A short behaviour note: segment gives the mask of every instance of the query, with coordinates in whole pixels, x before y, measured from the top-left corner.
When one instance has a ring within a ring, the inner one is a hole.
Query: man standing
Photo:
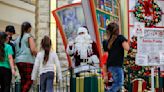
[[[15,59],[15,48],[12,37],[15,33],[15,29],[14,26],[10,25],[6,26],[6,27],[5,31],[9,38],[9,40],[8,44],[13,47],[12,48],[12,49],[14,53],[13,55],[13,59]]]
[[[76,67],[81,65],[81,63],[85,63],[88,64],[88,63],[90,64],[99,63],[97,46],[95,42],[91,39],[91,37],[88,33],[88,32],[87,28],[83,27],[79,27],[77,33],[77,38],[76,36],[75,40],[71,41],[69,41],[67,48],[67,53],[71,56],[73,56],[73,60],[75,65],[74,66]],[[79,76],[77,73],[77,77]]]

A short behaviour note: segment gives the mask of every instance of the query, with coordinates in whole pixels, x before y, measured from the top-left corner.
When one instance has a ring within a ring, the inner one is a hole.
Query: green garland
[[[135,10],[134,13],[133,11],[134,15],[139,22],[144,22],[145,24],[145,26],[149,26],[149,27],[153,26],[161,21],[162,17],[162,11],[160,7],[153,1],[155,0],[151,0],[151,2],[148,2],[152,4],[152,9],[153,7],[152,11],[153,10],[151,17],[152,16],[151,20],[150,18],[147,18],[146,14],[145,16],[145,12],[148,12],[144,10],[144,4],[139,1],[138,1],[135,6]]]

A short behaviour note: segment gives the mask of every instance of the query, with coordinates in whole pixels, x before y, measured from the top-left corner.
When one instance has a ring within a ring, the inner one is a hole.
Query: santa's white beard
[[[79,52],[77,53],[80,57],[80,59],[88,59],[88,55],[92,54],[92,40],[90,39],[90,35],[86,34],[88,35],[83,34],[85,35],[78,35],[75,39],[75,51]]]

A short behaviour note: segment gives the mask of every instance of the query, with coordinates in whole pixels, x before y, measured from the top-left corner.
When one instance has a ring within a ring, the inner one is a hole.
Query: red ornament
[[[134,49],[137,49],[137,41],[135,41],[131,43],[131,47]]]

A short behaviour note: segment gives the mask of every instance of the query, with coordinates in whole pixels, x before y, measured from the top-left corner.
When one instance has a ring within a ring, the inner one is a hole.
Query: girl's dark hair
[[[119,34],[119,26],[115,23],[111,23],[107,26],[106,30],[108,34],[106,35],[110,35],[110,36],[108,44],[108,49],[110,49],[113,43]]]
[[[43,64],[47,63],[47,62],[49,58],[49,54],[51,47],[51,40],[48,36],[44,36],[44,37],[41,42],[41,47],[45,52],[44,56],[44,60]]]
[[[23,37],[24,33],[28,31],[28,29],[32,27],[30,23],[28,22],[23,22],[21,26],[21,34],[19,43],[19,47],[21,47],[21,41]]]
[[[4,32],[0,32],[0,61],[3,62],[4,61],[5,53],[4,46],[5,48],[5,43],[7,36],[8,35]]]

